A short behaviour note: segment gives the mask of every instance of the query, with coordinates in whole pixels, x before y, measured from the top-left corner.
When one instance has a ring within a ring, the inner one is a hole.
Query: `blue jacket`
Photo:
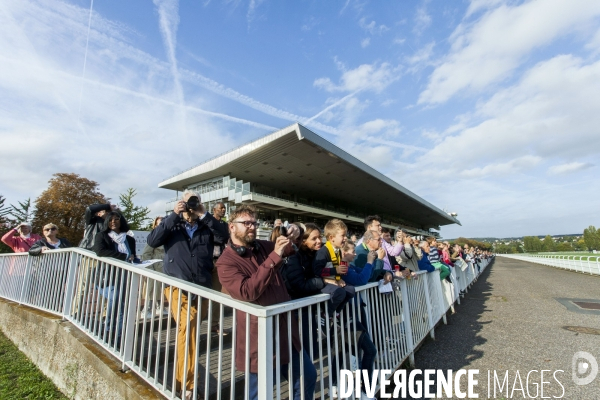
[[[423,251],[422,254],[423,254],[422,259],[418,260],[418,264],[419,270],[424,270],[428,272],[432,272],[436,269],[435,268],[431,263],[429,260],[428,254],[427,253]]]
[[[199,226],[190,238],[185,228],[185,221],[177,214],[173,212],[160,223],[149,235],[147,239],[148,245],[155,248],[163,245],[165,250],[164,267],[164,273],[205,287],[212,288],[213,253],[215,244],[219,245],[227,243],[229,236],[227,225],[219,223],[210,213],[206,213],[204,217],[198,221]]]
[[[364,285],[368,283],[372,273],[373,269],[373,264],[366,263],[363,268],[359,268],[352,264],[349,265],[348,273],[342,278],[348,284],[355,286],[360,286]]]

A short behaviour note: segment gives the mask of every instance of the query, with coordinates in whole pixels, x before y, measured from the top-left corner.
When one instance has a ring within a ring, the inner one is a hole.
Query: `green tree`
[[[584,230],[583,237],[585,244],[589,250],[600,250],[600,232],[594,226],[590,226]]]
[[[558,243],[556,247],[556,251],[563,252],[573,251],[573,246],[568,242],[561,242],[563,243]]]
[[[131,230],[141,230],[146,228],[144,222],[151,220],[148,216],[151,210],[147,207],[138,206],[134,205],[133,199],[137,194],[135,189],[129,188],[126,193],[120,195],[119,198],[120,211],[127,221]]]
[[[98,183],[73,173],[56,173],[49,181],[49,186],[35,201],[36,208],[32,224],[35,231],[41,232],[43,226],[48,223],[54,223],[59,227],[58,237],[66,237],[73,245],[77,245],[83,236],[85,225],[84,215],[86,207],[92,204],[107,203],[108,199],[98,191]]]
[[[526,252],[538,252],[542,251],[543,247],[543,244],[539,237],[535,236],[525,236],[523,239],[524,244],[524,248]]]
[[[546,252],[551,252],[555,251],[555,243],[553,239],[550,235],[546,235],[542,243],[542,250]]]
[[[486,250],[492,250],[493,247],[492,243],[477,241],[479,240],[464,238],[465,237],[460,237],[456,239],[450,244],[457,244],[461,245],[461,247],[465,245],[463,244],[467,244],[471,247],[478,247],[479,249]]]
[[[17,206],[11,204],[8,214],[12,217],[10,219],[13,225],[17,225],[23,222],[31,222],[33,215],[34,211],[29,197],[26,201],[22,202],[19,201]]]
[[[583,237],[575,242],[573,246],[575,250],[582,251],[586,250],[587,248]]]

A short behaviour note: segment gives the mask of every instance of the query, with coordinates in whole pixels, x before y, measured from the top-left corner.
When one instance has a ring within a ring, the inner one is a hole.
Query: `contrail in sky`
[[[79,104],[78,112],[77,117],[77,122],[80,127],[83,131],[87,138],[87,134],[85,128],[81,123],[80,118],[82,103],[85,75],[87,61],[87,57],[90,33],[93,8],[93,0],[91,0],[90,5],[90,9],[89,13],[87,34],[86,39],[86,43],[84,55],[83,69],[82,74],[81,86]]]

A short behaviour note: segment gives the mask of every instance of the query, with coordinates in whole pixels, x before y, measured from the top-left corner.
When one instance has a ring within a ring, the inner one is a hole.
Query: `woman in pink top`
[[[12,249],[15,253],[28,252],[32,245],[37,241],[42,239],[39,235],[31,233],[32,229],[31,224],[24,222],[19,225],[8,232],[3,236],[1,240]]]

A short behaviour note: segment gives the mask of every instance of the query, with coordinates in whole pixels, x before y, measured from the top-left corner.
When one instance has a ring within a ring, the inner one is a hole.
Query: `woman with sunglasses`
[[[58,227],[52,223],[47,223],[43,228],[44,238],[41,239],[35,242],[29,250],[29,254],[32,256],[38,256],[43,253],[47,251],[59,249],[72,247],[68,240],[65,238],[57,238],[58,231]]]

